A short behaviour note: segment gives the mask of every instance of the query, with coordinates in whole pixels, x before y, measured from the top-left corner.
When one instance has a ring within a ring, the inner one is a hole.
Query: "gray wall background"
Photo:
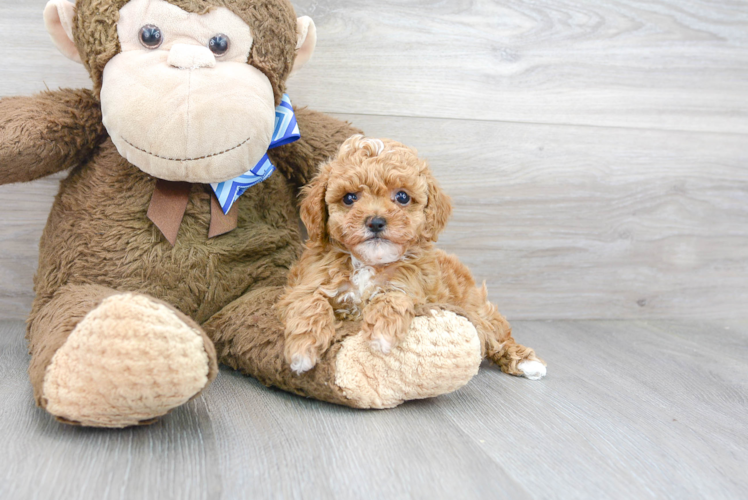
[[[299,15],[308,14],[317,22],[319,41],[315,57],[290,84],[291,100],[351,121],[371,135],[395,138],[417,148],[430,162],[455,204],[455,216],[441,240],[441,247],[460,256],[489,287],[491,297],[510,319],[665,318],[745,318],[748,301],[748,3],[744,1],[450,0],[322,1],[295,1]],[[44,0],[0,1],[0,96],[28,94],[47,88],[91,86],[85,70],[56,52],[41,22]],[[30,307],[38,241],[61,175],[24,185],[0,186],[0,318],[23,318]]]

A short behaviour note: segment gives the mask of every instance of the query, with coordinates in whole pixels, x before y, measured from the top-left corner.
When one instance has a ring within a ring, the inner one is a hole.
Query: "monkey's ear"
[[[44,10],[43,14],[45,27],[50,35],[54,44],[60,51],[64,55],[75,62],[82,63],[82,61],[75,44],[73,40],[73,25],[75,13],[75,4],[67,0],[49,0]]]
[[[327,240],[327,210],[325,199],[330,168],[329,164],[325,164],[320,168],[316,177],[306,186],[302,190],[303,199],[300,209],[300,216],[307,230],[310,241],[321,243]]]
[[[297,37],[296,56],[291,74],[296,72],[311,58],[315,48],[317,38],[315,25],[312,19],[306,15],[297,19]]]

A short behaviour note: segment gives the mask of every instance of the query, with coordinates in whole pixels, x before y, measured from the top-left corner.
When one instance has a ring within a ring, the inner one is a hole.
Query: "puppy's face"
[[[370,265],[386,264],[399,260],[410,246],[416,244],[423,232],[426,221],[424,210],[428,201],[426,181],[411,166],[370,160],[361,165],[350,165],[338,164],[333,167],[325,198],[328,214],[328,233],[331,238],[343,244],[356,258]]]
[[[309,194],[320,187],[314,184],[324,181],[324,200],[325,232],[328,238],[340,243],[358,259],[369,265],[384,265],[401,259],[409,249],[426,241],[434,241],[444,226],[451,210],[448,198],[441,192],[425,162],[412,150],[399,143],[355,136],[344,143],[337,158],[323,167],[319,177],[310,185]],[[302,217],[308,228],[305,206],[311,195],[302,206]]]

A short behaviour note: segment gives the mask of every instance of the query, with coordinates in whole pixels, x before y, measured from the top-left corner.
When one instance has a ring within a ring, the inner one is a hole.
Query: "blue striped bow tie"
[[[239,177],[220,183],[210,183],[223,212],[227,214],[235,201],[249,188],[269,178],[276,169],[266,153],[255,167]],[[300,131],[289,96],[284,94],[280,105],[275,108],[275,127],[268,150],[281,146],[292,143],[300,139]]]

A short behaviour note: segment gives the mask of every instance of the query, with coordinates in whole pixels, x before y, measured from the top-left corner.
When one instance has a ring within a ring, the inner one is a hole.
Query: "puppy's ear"
[[[325,197],[329,176],[330,168],[329,164],[324,164],[320,168],[318,173],[307,186],[302,189],[302,193],[303,199],[300,208],[300,215],[309,235],[309,240],[321,243],[327,241],[327,233],[326,229],[327,219],[327,210],[325,201]]]
[[[428,193],[428,200],[424,211],[426,219],[425,237],[431,241],[437,241],[439,234],[443,231],[452,212],[452,206],[450,197],[444,193],[431,173],[427,173]]]

